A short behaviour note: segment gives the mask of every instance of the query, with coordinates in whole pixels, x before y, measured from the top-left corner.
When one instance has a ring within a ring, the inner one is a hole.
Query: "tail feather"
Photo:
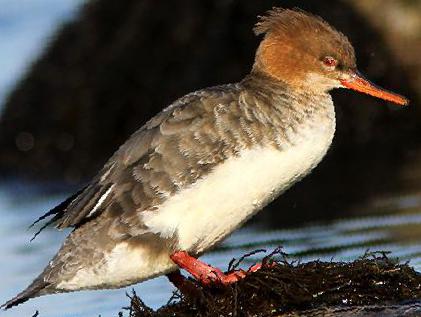
[[[46,293],[46,289],[50,284],[46,282],[41,279],[36,279],[32,284],[23,291],[17,295],[13,298],[2,305],[0,307],[1,308],[5,310],[18,305],[25,302],[31,298],[37,297],[42,295]]]

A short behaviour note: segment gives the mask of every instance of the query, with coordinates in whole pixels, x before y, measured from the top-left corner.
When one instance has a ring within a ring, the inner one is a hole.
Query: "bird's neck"
[[[325,131],[330,140],[333,135],[335,124],[335,115],[333,103],[331,97],[328,93],[316,93],[305,91],[298,89],[293,89],[281,81],[276,81],[266,75],[252,73],[243,80],[242,84],[249,95],[249,100],[254,100],[254,102],[247,102],[248,113],[254,113],[255,118],[263,125],[268,127],[268,131],[274,131],[274,135],[268,139],[280,139],[279,143],[281,147],[285,145],[292,144],[297,140],[302,139],[303,135],[310,131]]]
[[[283,112],[287,109],[298,114],[307,115],[313,113],[329,113],[334,110],[331,97],[329,93],[324,91],[316,91],[289,85],[280,79],[276,79],[262,72],[253,71],[243,79],[242,83],[248,90],[253,92],[259,100],[267,100],[267,103],[278,110]]]

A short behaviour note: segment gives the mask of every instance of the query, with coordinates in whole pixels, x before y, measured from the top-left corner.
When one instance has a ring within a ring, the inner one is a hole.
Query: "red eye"
[[[332,57],[328,56],[323,59],[323,61],[324,65],[330,68],[332,68],[336,67],[338,63],[336,59]]]

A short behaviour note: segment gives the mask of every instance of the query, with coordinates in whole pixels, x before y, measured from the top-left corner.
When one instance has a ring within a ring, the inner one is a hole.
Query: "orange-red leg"
[[[181,274],[179,270],[167,274],[167,277],[182,294],[186,296],[193,296],[197,295],[197,287],[190,281],[189,281]]]
[[[209,285],[213,283],[219,283],[225,285],[231,284],[236,282],[245,277],[247,273],[245,270],[239,270],[235,271],[225,274],[219,269],[211,266],[191,256],[185,251],[180,251],[173,253],[170,257],[180,268],[184,269],[190,273],[193,277],[205,285]],[[255,272],[261,268],[261,264],[256,264],[251,267],[248,272]]]

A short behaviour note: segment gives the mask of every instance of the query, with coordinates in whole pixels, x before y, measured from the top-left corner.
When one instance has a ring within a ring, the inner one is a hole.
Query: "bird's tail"
[[[27,301],[28,299],[40,296],[49,292],[47,290],[50,283],[47,282],[42,279],[44,278],[39,277],[33,281],[26,289],[17,295],[13,298],[2,305],[0,307],[1,308],[6,310],[14,306],[16,306],[22,303]]]

